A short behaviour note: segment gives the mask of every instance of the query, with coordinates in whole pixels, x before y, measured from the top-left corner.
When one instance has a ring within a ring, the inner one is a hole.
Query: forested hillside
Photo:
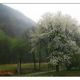
[[[0,29],[1,29],[8,35],[12,37],[15,36],[21,36],[27,28],[34,27],[36,24],[34,21],[25,16],[21,13],[20,12],[9,7],[2,4],[0,4]]]
[[[34,21],[24,15],[18,11],[11,8],[2,4],[0,4],[0,44],[1,42],[0,47],[0,63],[2,64],[9,63],[13,63],[11,62],[16,63],[17,61],[17,53],[16,53],[13,51],[12,50],[13,47],[12,46],[17,43],[19,39],[22,40],[22,38],[28,39],[29,35],[27,37],[27,34],[29,34],[29,30],[35,29],[34,28],[36,24]],[[23,62],[27,62],[29,61],[27,60],[32,58],[30,53],[26,53],[28,54],[24,54]],[[20,43],[19,45],[21,45]],[[6,58],[6,62],[5,60]]]

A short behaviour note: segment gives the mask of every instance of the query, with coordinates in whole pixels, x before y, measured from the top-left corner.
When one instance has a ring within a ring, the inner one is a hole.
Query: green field
[[[27,63],[25,64],[21,64],[21,75],[29,74],[32,73],[39,72],[39,65],[40,64],[36,63],[36,71],[34,71],[34,64],[32,63]],[[17,69],[17,64],[7,64],[3,65],[0,65],[0,71],[16,71]],[[44,71],[48,70],[48,68],[47,63],[43,63],[42,62],[40,71]],[[17,73],[13,75],[14,76],[18,75],[17,74]]]
[[[55,68],[52,70],[50,69],[49,71],[47,63],[42,63],[41,66],[41,70],[38,70],[38,67],[39,67],[37,62],[36,65],[37,70],[35,72],[34,69],[34,64],[32,63],[25,63],[27,64],[22,64],[21,67],[21,75],[17,75],[17,73],[11,76],[80,76],[80,71],[63,71],[57,72],[56,73]],[[17,67],[17,65],[15,64],[7,64],[5,65],[0,65],[0,71],[15,71]]]
[[[0,65],[0,70],[15,70],[17,66],[17,64],[3,64],[5,65]],[[33,69],[34,68],[34,64],[32,63],[27,63],[25,64],[21,64],[21,68],[23,68],[30,69],[28,68]],[[47,68],[47,63],[42,63],[41,66],[41,70],[43,68]],[[36,65],[37,69],[39,67],[37,62]]]

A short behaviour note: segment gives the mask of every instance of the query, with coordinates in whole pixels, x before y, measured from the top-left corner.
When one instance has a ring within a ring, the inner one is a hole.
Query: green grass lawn
[[[0,65],[0,70],[12,70],[16,69],[17,65],[18,64],[3,64],[5,65]],[[27,63],[25,64],[21,64],[21,68],[26,68],[27,69],[28,68],[33,69],[34,68],[34,64],[32,63]],[[47,68],[47,63],[42,63],[41,65],[41,69],[46,68]],[[37,62],[36,64],[36,68],[38,68],[39,67]]]
[[[39,70],[34,71],[34,64],[32,63],[28,63],[20,65],[23,67],[21,67],[22,69],[22,74],[20,76],[80,76],[80,71],[63,71],[57,72],[56,73],[55,68],[52,70],[48,70],[48,66],[47,63],[43,63],[41,64],[41,68],[40,72]],[[16,64],[8,64],[4,65],[0,65],[0,71],[7,71],[5,70],[9,71],[13,71],[16,70],[17,66]],[[39,66],[38,67],[38,63],[36,63],[36,64],[37,70]],[[12,76],[18,76],[16,73],[15,75]]]
[[[0,65],[0,71],[11,70],[15,70],[16,68],[16,64],[7,64],[5,65]]]
[[[22,64],[22,72],[21,70],[22,74],[24,74],[29,73],[27,74],[32,73],[39,72],[39,65],[40,64],[36,63],[36,71],[34,71],[34,64],[32,63],[28,63],[26,64]],[[44,71],[48,70],[48,64],[46,63],[41,63],[41,67],[40,71]]]

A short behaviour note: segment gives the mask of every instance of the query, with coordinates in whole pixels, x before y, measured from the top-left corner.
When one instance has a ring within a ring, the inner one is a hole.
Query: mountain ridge
[[[30,28],[35,26],[36,24],[33,20],[25,16],[25,15],[18,11],[3,4],[0,4],[0,30],[1,28],[4,32],[10,36],[21,36],[23,33],[24,31],[25,33],[26,29]]]

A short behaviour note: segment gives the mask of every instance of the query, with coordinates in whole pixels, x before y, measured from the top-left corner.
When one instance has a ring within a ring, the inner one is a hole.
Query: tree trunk
[[[33,58],[34,66],[34,70],[36,70],[36,62],[35,53],[31,53],[33,54]]]
[[[71,70],[71,68],[69,64],[67,63],[65,63],[65,66],[67,71]]]
[[[39,71],[41,68],[41,53],[39,53]]]
[[[66,70],[69,71],[71,70],[71,67],[70,66],[66,66]]]
[[[21,59],[20,57],[17,65],[17,70],[19,76],[21,73]]]
[[[59,65],[60,64],[56,65],[56,71],[59,72]]]
[[[49,71],[49,53],[48,49],[46,49],[47,53],[46,51],[47,63],[47,67]]]

